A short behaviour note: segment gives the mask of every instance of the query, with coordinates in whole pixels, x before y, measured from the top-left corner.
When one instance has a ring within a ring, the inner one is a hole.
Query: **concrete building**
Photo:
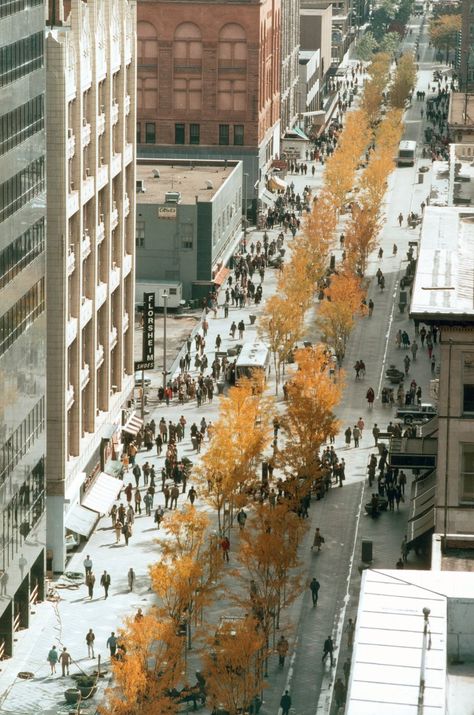
[[[438,416],[436,421],[437,445],[437,464],[432,503],[434,531],[445,539],[449,536],[451,540],[473,534],[472,509],[474,502],[474,309],[473,300],[474,276],[474,208],[440,207],[426,207],[420,241],[418,260],[410,310],[411,318],[429,325],[436,324],[440,329],[439,383],[438,388]]]
[[[206,296],[213,285],[226,275],[225,266],[237,247],[242,234],[242,162],[230,161],[191,162],[184,160],[176,160],[171,164],[164,160],[147,161],[142,159],[137,168],[137,181],[141,191],[137,195],[136,272],[137,292],[141,290],[140,285],[166,281],[177,281],[182,283],[184,300]]]
[[[133,347],[135,224],[135,102],[136,80],[135,49],[135,5],[133,1],[105,0],[72,0],[68,17],[63,19],[62,2],[57,8],[46,33],[48,107],[47,112],[48,181],[47,234],[48,351],[47,356],[47,448],[48,544],[54,572],[63,571],[66,561],[65,534],[88,536],[100,513],[107,512],[122,483],[112,477],[124,407],[134,385]]]
[[[44,111],[45,107],[44,42],[44,6],[42,0],[20,1],[0,4],[0,396],[0,498],[1,520],[0,580],[2,597],[0,603],[0,660],[13,654],[15,631],[30,626],[30,605],[44,597],[45,549],[45,359],[46,355],[45,284],[45,163]]]
[[[474,143],[474,94],[469,94],[457,92],[452,92],[450,96],[450,100],[447,123],[450,140],[457,143]]]
[[[354,28],[352,24],[352,12],[350,0],[335,0],[335,2],[330,2],[330,0],[300,0],[301,6],[301,10],[305,13],[309,10],[331,11],[331,30],[328,34],[326,23],[321,30],[321,35],[313,38],[305,24],[304,19],[301,25],[301,49],[317,49],[322,46],[322,42],[331,42],[331,63],[333,67],[337,67],[343,59],[346,54],[353,39]],[[329,64],[324,70],[324,72],[329,71]],[[326,57],[326,52],[322,52],[322,57]]]
[[[474,4],[469,0],[462,0],[462,14],[461,37],[461,51],[459,73],[459,87],[464,92],[474,90]]]
[[[318,116],[324,115],[324,111],[320,107],[321,73],[321,51],[319,50],[300,51],[299,66],[300,75],[299,88],[299,114],[301,115],[304,129],[309,130],[314,123]]]
[[[345,715],[406,715],[410,713],[467,715],[472,709],[472,691],[474,684],[474,640],[470,625],[474,618],[474,574],[436,571],[390,570],[367,570],[363,573],[345,709]]]
[[[449,160],[432,162],[432,179],[428,204],[432,206],[469,206],[474,205],[474,144],[450,144]]]
[[[137,130],[140,156],[158,158],[215,159],[223,158],[243,160],[246,179],[246,194],[255,217],[258,199],[264,188],[264,176],[273,160],[280,152],[280,131],[281,9],[280,0],[216,0],[149,0],[138,5],[138,119]]]
[[[298,101],[297,97],[299,80],[300,21],[300,0],[281,0],[281,128],[282,137],[288,131],[292,129],[296,122],[298,114]]]

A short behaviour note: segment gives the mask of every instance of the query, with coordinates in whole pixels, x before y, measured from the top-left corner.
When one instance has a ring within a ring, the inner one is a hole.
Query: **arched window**
[[[158,53],[158,41],[156,29],[151,23],[140,21],[137,25],[137,52],[138,66],[139,68],[143,67],[148,69],[155,68],[157,69]]]
[[[179,25],[176,29],[174,37],[173,51],[174,63],[173,92],[174,108],[183,111],[199,111],[202,106],[202,47],[201,32],[198,26],[193,23],[186,22]]]
[[[238,24],[230,23],[223,26],[219,34],[218,59],[218,95],[217,100],[219,110],[244,112],[247,107],[247,43],[244,29]]]

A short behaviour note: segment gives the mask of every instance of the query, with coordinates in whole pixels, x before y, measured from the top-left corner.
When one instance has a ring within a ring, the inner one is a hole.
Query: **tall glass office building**
[[[45,165],[44,92],[45,82],[44,57],[44,0],[0,0],[0,596],[0,659],[12,654],[15,630],[29,627],[31,606],[44,596],[45,552],[45,478],[44,474],[46,338],[45,305]]]

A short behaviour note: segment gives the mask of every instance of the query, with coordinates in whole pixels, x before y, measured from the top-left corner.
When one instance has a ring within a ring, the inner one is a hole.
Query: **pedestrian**
[[[192,485],[188,492],[188,497],[187,497],[190,501],[191,505],[193,505],[197,495],[197,493],[193,486]]]
[[[139,485],[141,474],[141,469],[139,465],[135,464],[133,468],[132,472],[134,476],[137,489]]]
[[[431,375],[433,376],[435,375],[436,367],[436,360],[434,354],[431,358]]]
[[[164,511],[162,507],[160,506],[156,509],[154,517],[154,521],[157,526],[158,530],[160,527],[160,525],[164,515]]]
[[[135,509],[135,513],[139,513],[141,516],[141,503],[142,499],[140,491],[138,487],[137,487],[134,494]]]
[[[349,617],[348,622],[345,631],[347,634],[347,645],[349,649],[352,649],[355,629],[355,625],[352,619],[350,618]]]
[[[223,560],[227,562],[229,562],[229,558],[230,542],[228,537],[224,536],[220,544],[223,554]]]
[[[291,706],[292,700],[288,690],[285,690],[285,692],[280,701],[280,706],[282,710],[282,715],[289,715],[289,713]]]
[[[369,299],[368,306],[368,313],[369,317],[372,317],[374,307],[374,303],[372,299]]]
[[[346,691],[348,686],[351,667],[351,661],[349,657],[345,660],[343,667],[343,671],[345,681]]]
[[[354,441],[354,445],[355,447],[359,447],[359,442],[361,435],[360,428],[356,425],[355,424],[352,430],[352,433]]]
[[[363,430],[365,426],[365,425],[364,421],[362,417],[359,417],[359,419],[357,423],[357,427],[359,428],[360,432],[360,438],[362,438],[363,434]]]
[[[372,387],[369,387],[366,394],[366,398],[368,403],[368,407],[372,409],[373,405],[375,398],[375,393]]]
[[[136,623],[142,621],[144,616],[141,608],[138,608],[137,612],[134,619]]]
[[[106,572],[108,571],[104,570],[103,575],[102,573],[100,584],[104,589],[104,599],[108,599],[108,593],[111,582],[111,580],[110,575]]]
[[[180,493],[179,490],[178,486],[176,484],[171,488],[170,493],[170,499],[171,497],[170,505],[170,509],[173,509],[173,505],[174,503],[174,508],[177,509],[177,501]]]
[[[230,330],[229,332],[232,339],[236,338],[235,337],[235,333],[237,329],[237,327],[235,321],[233,321],[231,325]]]
[[[115,522],[115,527],[114,527],[116,538],[116,544],[120,543],[122,530],[123,526],[123,522],[119,519]]]
[[[285,658],[288,652],[289,644],[286,638],[282,635],[281,635],[276,647],[279,658],[279,665],[282,669],[284,666]]]
[[[372,428],[372,433],[374,438],[375,446],[377,446],[380,433],[380,429],[378,427],[377,423],[374,423],[373,430]]]
[[[220,334],[216,335],[215,344],[216,351],[219,351],[222,341]]]
[[[111,632],[111,634],[107,641],[106,646],[109,648],[110,652],[111,658],[114,658],[116,653],[117,645],[117,639],[114,632]]]
[[[85,638],[88,650],[88,657],[91,658],[95,658],[94,648],[95,636],[95,635],[92,629],[90,628],[86,635],[86,638]]]
[[[409,552],[406,535],[405,535],[402,541],[401,546],[401,557],[404,564],[407,563],[408,555]]]
[[[152,498],[151,494],[147,491],[143,499],[145,506],[145,511],[147,516],[151,516],[151,510],[153,505],[152,502]]]
[[[132,536],[132,523],[129,519],[123,526],[122,528],[122,532],[124,536],[125,540],[126,546],[128,546],[130,537]]]
[[[72,660],[70,655],[68,652],[66,647],[64,647],[60,655],[59,659],[61,663],[62,673],[62,678],[69,674],[69,666]]]
[[[331,636],[328,636],[324,642],[323,649],[322,662],[325,662],[326,658],[330,655],[330,662],[332,668],[334,664],[333,651],[333,642]]]
[[[56,672],[56,665],[58,661],[58,653],[55,645],[53,645],[49,652],[47,657],[47,661],[49,662],[51,670],[51,675],[55,674]]]
[[[352,431],[350,427],[350,425],[345,431],[344,433],[345,437],[345,442],[347,446],[350,446],[351,443]]]
[[[318,602],[319,592],[320,588],[320,584],[316,577],[313,577],[312,581],[310,583],[310,587],[312,598],[313,607],[316,607]]]
[[[88,593],[90,600],[91,598],[92,600],[93,596],[94,587],[96,579],[94,574],[92,571],[87,574],[85,582],[88,589]]]
[[[403,219],[403,215],[401,212],[398,216],[398,222],[400,227],[402,227]]]
[[[244,335],[245,327],[244,321],[242,319],[238,324],[239,339],[242,340]]]
[[[324,537],[321,535],[320,530],[319,528],[316,528],[312,546],[311,549],[312,549],[317,546],[318,552],[322,549],[321,548],[322,545],[325,541]]]
[[[243,508],[241,508],[238,513],[237,515],[237,519],[239,526],[241,530],[245,527],[245,524],[247,519],[247,515]]]
[[[128,572],[128,580],[129,592],[133,591],[133,587],[135,582],[135,573],[133,567],[130,567],[129,571]]]
[[[413,361],[416,361],[417,353],[418,349],[418,345],[416,339],[415,339],[411,345],[411,350]]]
[[[334,684],[334,692],[336,707],[339,708],[343,706],[345,702],[346,698],[346,688],[342,682],[341,678],[337,678]]]
[[[85,571],[85,578],[87,578],[88,573],[92,572],[93,563],[89,555],[87,555],[83,562],[84,567]]]

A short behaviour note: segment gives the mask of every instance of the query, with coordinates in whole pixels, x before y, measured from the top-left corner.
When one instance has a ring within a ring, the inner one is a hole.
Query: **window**
[[[4,314],[0,316],[0,356],[4,354],[8,349],[34,321],[44,310],[45,304],[44,277],[42,278],[9,309]]]
[[[218,109],[226,111],[246,111],[246,81],[239,79],[218,79]]]
[[[43,49],[44,43],[44,33],[40,32],[21,39],[14,43],[0,48],[0,88],[7,85],[43,66],[43,61],[44,53]]]
[[[463,444],[462,447],[461,496],[461,501],[474,501],[474,444]]]
[[[153,122],[147,122],[145,126],[145,139],[146,143],[156,144],[156,132],[155,123]]]
[[[136,248],[145,248],[145,221],[141,219],[136,219]]]
[[[180,123],[179,124],[175,124],[175,144],[185,144],[185,125]]]
[[[239,146],[243,146],[244,144],[244,125],[235,125],[234,128],[234,145]]]
[[[38,256],[43,252],[45,243],[45,222],[43,217],[23,234],[12,242],[2,251],[0,251],[0,288],[2,288],[8,283],[22,270]]]
[[[474,414],[474,353],[463,353],[463,414]]]
[[[44,97],[42,94],[8,113],[0,116],[0,156],[44,128]]]
[[[221,124],[220,126],[219,124],[219,144],[222,145],[228,145],[229,143],[229,125],[225,124]]]
[[[0,3],[0,18],[3,18],[31,7],[43,4],[43,0],[2,0]]]
[[[173,86],[174,108],[178,110],[200,110],[202,107],[202,83],[200,79],[191,78],[175,77]]]
[[[183,249],[189,250],[193,248],[193,227],[192,223],[181,223],[179,230],[181,238],[181,245]]]
[[[136,140],[137,144],[140,144],[141,142],[141,123],[139,122],[137,122],[136,129]]]
[[[190,124],[190,144],[194,145],[198,145],[200,142],[200,125],[198,124]]]
[[[4,221],[18,210],[25,204],[45,189],[44,157],[41,157],[30,164],[21,171],[0,185],[0,223]]]
[[[23,456],[29,451],[36,440],[44,430],[45,422],[45,400],[43,396],[39,401],[27,415],[19,426],[13,431],[0,449],[0,484],[2,484],[18,463]]]

